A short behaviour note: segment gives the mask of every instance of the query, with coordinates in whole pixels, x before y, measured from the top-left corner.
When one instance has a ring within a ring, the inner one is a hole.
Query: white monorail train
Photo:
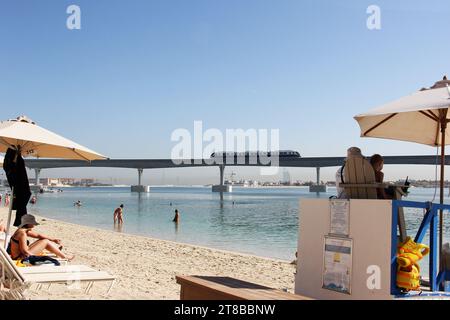
[[[301,156],[299,152],[291,150],[281,150],[279,151],[257,151],[235,152],[216,152],[212,153],[210,157],[212,158],[219,157],[246,157],[265,156],[270,157],[277,156],[281,158],[300,158]]]

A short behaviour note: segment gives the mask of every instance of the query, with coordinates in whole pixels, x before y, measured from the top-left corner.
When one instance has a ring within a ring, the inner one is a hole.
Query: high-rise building
[[[291,182],[291,177],[289,172],[285,167],[283,170],[283,174],[282,183],[285,184],[290,184]]]

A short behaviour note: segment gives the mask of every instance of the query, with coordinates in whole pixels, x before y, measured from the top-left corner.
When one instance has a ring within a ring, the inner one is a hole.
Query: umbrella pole
[[[4,245],[6,250],[8,244],[7,241],[8,233],[9,235],[11,221],[12,211],[14,199],[14,187],[12,187],[11,190],[11,196],[9,206],[8,218],[6,227],[5,236],[5,240]]]
[[[447,124],[446,120],[446,116],[441,119],[441,159],[440,182],[440,204],[443,204],[444,200],[444,180],[445,158],[445,133]],[[439,213],[439,267],[440,265],[439,271],[443,271],[443,261],[442,257],[443,239],[443,210],[441,209]]]

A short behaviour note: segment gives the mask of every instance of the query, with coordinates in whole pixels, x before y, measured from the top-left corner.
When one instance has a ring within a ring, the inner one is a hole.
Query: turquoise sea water
[[[252,188],[234,187],[232,193],[225,194],[221,203],[219,193],[212,193],[210,187],[152,187],[150,193],[140,195],[130,192],[129,188],[117,188],[113,187],[97,188],[63,188],[64,192],[40,194],[36,205],[29,205],[30,213],[73,223],[128,233],[234,251],[290,261],[294,259],[297,248],[298,230],[298,208],[300,198],[327,198],[335,193],[335,189],[330,187],[327,193],[310,193],[307,187],[283,188]],[[407,210],[406,215],[409,233],[416,231],[423,216],[423,210]],[[408,200],[429,201],[433,198],[434,189],[412,188]],[[121,230],[115,229],[113,223],[113,210],[122,203],[124,204],[124,224]],[[180,222],[177,227],[172,221],[175,209],[180,210]],[[72,204],[80,199],[84,205],[78,208]],[[450,234],[448,224],[446,234]]]

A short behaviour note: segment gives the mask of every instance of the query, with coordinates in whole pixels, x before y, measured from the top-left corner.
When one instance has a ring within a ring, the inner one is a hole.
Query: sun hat
[[[33,215],[25,214],[27,215],[22,216],[21,221],[21,223],[18,228],[22,228],[26,225],[32,225],[36,226],[40,224],[38,223]]]

